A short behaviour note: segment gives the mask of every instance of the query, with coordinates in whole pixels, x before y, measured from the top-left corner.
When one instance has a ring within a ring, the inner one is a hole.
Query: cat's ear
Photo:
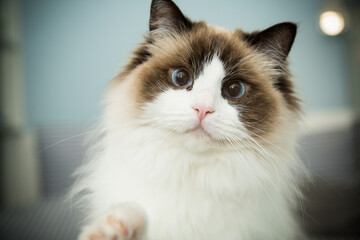
[[[162,32],[167,31],[174,32],[180,32],[185,30],[189,30],[192,28],[193,24],[189,19],[185,17],[181,11],[177,6],[177,5],[170,0],[153,0],[151,6],[150,20],[149,24],[150,32]]]
[[[263,31],[259,32],[252,33],[245,36],[245,38],[250,44],[279,62],[279,63],[283,63],[286,59],[290,51],[294,41],[296,35],[297,29],[297,25],[293,23],[289,22],[285,22],[283,23],[277,24]]]

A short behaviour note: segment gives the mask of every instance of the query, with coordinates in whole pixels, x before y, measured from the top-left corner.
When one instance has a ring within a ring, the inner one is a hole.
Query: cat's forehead
[[[153,60],[157,62],[158,66],[162,66],[163,68],[176,67],[185,67],[192,71],[195,77],[199,76],[203,70],[203,67],[216,56],[220,59],[224,66],[225,70],[228,74],[232,73],[240,64],[245,63],[243,60],[254,53],[248,45],[242,38],[240,30],[234,32],[217,26],[209,26],[204,23],[200,22],[190,31],[183,34],[165,36],[156,40],[150,47],[150,51],[153,56]]]
[[[225,35],[226,36],[231,37],[233,33],[233,32],[228,29],[215,25],[208,25],[208,28],[212,30],[211,31],[221,34]],[[237,33],[239,33],[238,31]]]

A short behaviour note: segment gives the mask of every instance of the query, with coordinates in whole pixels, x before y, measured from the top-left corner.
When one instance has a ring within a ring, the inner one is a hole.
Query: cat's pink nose
[[[195,106],[191,107],[196,111],[197,111],[197,112],[200,122],[202,122],[202,120],[208,115],[206,114],[210,114],[214,112],[215,112],[213,108],[214,107],[200,105],[199,106]]]

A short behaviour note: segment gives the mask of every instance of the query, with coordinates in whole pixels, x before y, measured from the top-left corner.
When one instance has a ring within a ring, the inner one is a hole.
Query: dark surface
[[[360,185],[354,182],[338,183],[333,183],[320,179],[314,179],[312,184],[309,185],[304,191],[304,211],[300,213],[302,221],[307,232],[313,236],[334,237],[348,237],[352,239],[360,239]]]
[[[304,204],[305,210],[301,214],[302,221],[307,232],[315,236],[336,237],[351,237],[351,239],[360,239],[360,180],[359,176],[360,152],[360,130],[359,126],[360,120],[351,127],[323,132],[316,134],[304,136],[300,142],[299,156],[309,170],[312,177],[311,181],[306,184],[304,188]]]
[[[0,240],[69,240],[76,239],[80,229],[81,224],[83,221],[82,215],[80,211],[71,206],[71,202],[66,202],[60,197],[56,198],[51,198],[29,205],[10,208],[5,210],[0,213]]]

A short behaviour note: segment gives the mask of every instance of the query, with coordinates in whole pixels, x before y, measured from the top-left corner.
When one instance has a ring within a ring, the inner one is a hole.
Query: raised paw
[[[85,227],[82,232],[78,238],[78,240],[142,240],[145,233],[147,223],[146,218],[145,212],[138,206],[134,204],[122,204],[118,206],[111,209],[96,221],[92,224]]]

